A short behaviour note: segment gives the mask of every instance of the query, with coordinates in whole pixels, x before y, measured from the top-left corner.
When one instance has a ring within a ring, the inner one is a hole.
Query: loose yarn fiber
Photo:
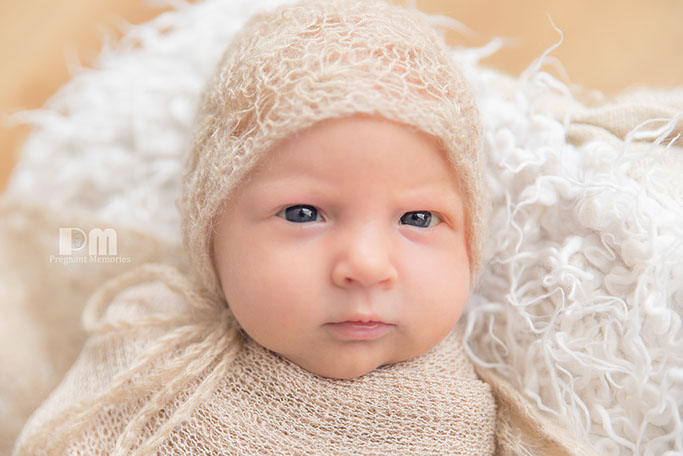
[[[460,180],[467,214],[467,233],[473,278],[480,263],[485,194],[481,184],[481,169],[478,156],[480,137],[479,117],[469,85],[449,57],[445,43],[421,13],[378,1],[310,1],[257,15],[240,31],[223,56],[218,71],[204,95],[199,115],[199,128],[184,178],[182,208],[184,244],[191,254],[198,281],[219,298],[222,294],[214,270],[211,252],[213,226],[232,190],[277,142],[322,120],[358,114],[381,116],[435,136],[441,143]]]

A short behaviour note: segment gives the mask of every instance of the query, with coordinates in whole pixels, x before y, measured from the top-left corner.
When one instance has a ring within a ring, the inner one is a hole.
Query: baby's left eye
[[[409,225],[421,228],[431,227],[438,224],[442,221],[439,216],[429,211],[412,211],[406,213],[401,217],[400,222],[402,224]]]
[[[284,208],[276,215],[292,223],[304,223],[322,221],[324,221],[315,207],[308,205],[295,205]]]

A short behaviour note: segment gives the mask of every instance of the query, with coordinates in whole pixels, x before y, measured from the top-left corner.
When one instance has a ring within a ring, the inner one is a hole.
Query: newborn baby
[[[446,337],[458,320],[469,294],[470,271],[462,190],[445,155],[435,138],[382,118],[355,116],[321,121],[273,148],[229,200],[214,231],[214,258],[223,293],[241,327],[255,341],[309,371],[326,377],[347,378],[362,376],[380,366],[407,360],[428,351]]]
[[[167,266],[149,266],[106,285],[89,303],[84,319],[92,334],[76,364],[53,394],[30,419],[17,442],[14,454],[494,454],[496,407],[489,386],[478,379],[463,350],[458,322],[480,263],[483,195],[480,185],[478,116],[470,89],[450,59],[444,42],[419,12],[372,1],[309,1],[254,17],[231,43],[204,95],[193,149],[187,161],[182,197],[183,235],[191,271],[187,276]]]

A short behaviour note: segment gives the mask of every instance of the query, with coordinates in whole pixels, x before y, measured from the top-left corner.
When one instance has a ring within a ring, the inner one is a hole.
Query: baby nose
[[[341,243],[339,250],[340,254],[334,265],[332,273],[332,280],[336,286],[344,288],[357,286],[364,287],[379,286],[389,288],[396,282],[397,272],[391,259],[390,249],[386,241],[376,230],[366,229],[361,233],[355,233],[349,236],[346,241]]]

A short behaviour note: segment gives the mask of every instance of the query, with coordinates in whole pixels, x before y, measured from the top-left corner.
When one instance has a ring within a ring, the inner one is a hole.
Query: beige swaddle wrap
[[[489,386],[479,380],[464,354],[458,327],[436,348],[412,360],[382,367],[362,377],[350,380],[327,379],[310,373],[253,342],[236,327],[228,310],[214,312],[203,306],[184,278],[169,267],[148,267],[142,272],[120,278],[93,298],[85,312],[93,335],[64,381],[26,425],[19,439],[15,454],[174,454],[276,454],[441,455],[445,454],[482,455],[494,454],[496,408]],[[182,420],[175,420],[172,415],[190,404],[194,410]],[[113,289],[125,289],[112,297]]]

